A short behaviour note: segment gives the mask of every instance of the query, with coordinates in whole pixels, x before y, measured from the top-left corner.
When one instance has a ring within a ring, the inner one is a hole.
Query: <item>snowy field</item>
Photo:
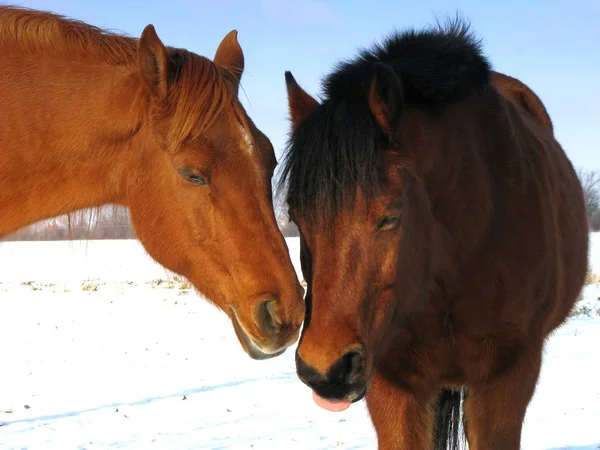
[[[0,449],[96,449],[115,448],[138,449],[376,449],[376,439],[363,401],[340,413],[330,413],[316,407],[308,390],[295,376],[293,348],[277,359],[254,362],[242,352],[227,317],[152,261],[135,241],[96,241],[84,242],[0,243]],[[523,450],[600,449],[600,285],[587,286],[577,314],[551,338],[547,346],[542,376],[525,420]],[[600,235],[593,236],[591,263],[600,275]],[[297,239],[288,239],[290,250],[299,272]]]

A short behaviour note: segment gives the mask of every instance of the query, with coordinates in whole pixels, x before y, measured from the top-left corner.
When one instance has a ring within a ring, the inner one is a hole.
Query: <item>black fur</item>
[[[375,191],[378,177],[379,156],[386,147],[386,138],[365,105],[343,102],[326,102],[306,118],[295,132],[284,163],[280,186],[287,180],[288,184],[287,203],[290,210],[302,210],[306,217],[313,219],[313,215],[326,220],[332,220],[340,209],[347,205],[348,201],[354,200],[354,193],[357,186],[361,188],[366,198],[371,198]]]
[[[390,65],[401,79],[404,90],[405,101],[410,104],[438,104],[459,101],[466,97],[473,89],[479,89],[490,81],[490,64],[482,53],[480,41],[475,38],[468,25],[459,18],[447,25],[421,31],[411,30],[393,33],[380,44],[374,45],[372,49],[362,49],[357,57],[337,64],[336,70],[325,79],[323,84],[326,97],[335,101],[343,101],[351,98],[362,102],[368,89],[374,63],[379,61]]]
[[[442,389],[439,394],[435,410],[434,425],[434,450],[458,450],[466,448],[465,435],[464,431],[466,423],[462,414],[462,407],[467,394],[464,388],[459,390]]]
[[[376,61],[388,64],[399,77],[403,88],[403,105],[417,105],[430,108],[441,107],[445,104],[458,101],[479,90],[490,81],[490,66],[480,49],[480,43],[472,36],[468,25],[457,19],[445,28],[439,27],[423,31],[408,31],[393,34],[380,45],[376,45],[370,50],[364,49],[352,60],[339,63],[336,70],[323,80],[324,97],[322,104],[299,125],[288,142],[279,183],[280,190],[287,183],[287,202],[290,210],[302,210],[309,220],[317,218],[328,220],[334,219],[339,209],[354,201],[355,190],[358,186],[367,200],[377,191],[379,180],[379,163],[382,152],[389,146],[387,138],[377,124],[368,107],[368,95]]]

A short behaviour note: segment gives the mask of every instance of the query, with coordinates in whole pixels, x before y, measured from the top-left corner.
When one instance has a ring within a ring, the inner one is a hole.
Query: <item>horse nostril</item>
[[[328,377],[331,382],[343,384],[352,384],[360,380],[364,376],[365,364],[365,358],[363,350],[354,349],[345,354],[335,363],[331,367],[328,373]]]
[[[272,297],[260,304],[258,309],[257,320],[258,325],[265,334],[270,335],[275,334],[280,327],[281,324],[278,316],[275,310],[276,301]]]
[[[347,352],[332,365],[329,368],[325,374],[318,371],[301,357],[298,351],[296,353],[296,364],[297,374],[300,380],[311,388],[317,395],[323,399],[344,400],[350,400],[355,401],[361,398],[365,391],[366,387],[366,361],[365,352],[360,348],[353,346],[352,350]]]

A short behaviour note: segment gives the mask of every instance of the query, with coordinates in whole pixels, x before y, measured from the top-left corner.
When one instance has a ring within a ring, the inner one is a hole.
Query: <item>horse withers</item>
[[[552,126],[533,97],[526,100],[518,83],[499,85],[508,79],[492,75],[490,66],[468,26],[457,20],[449,26],[394,34],[381,43],[340,64],[325,79],[322,103],[302,89],[289,71],[286,76],[292,130],[279,186],[286,189],[290,216],[301,232],[301,265],[307,285],[305,323],[295,357],[299,378],[311,388],[318,403],[329,410],[342,410],[365,396],[381,449],[427,449],[458,448],[462,416],[470,449],[519,450],[524,416],[538,380],[544,343],[551,332],[565,321],[581,291],[587,268],[588,233],[582,188],[570,161],[553,135]]]
[[[245,58],[234,30],[225,37],[216,50],[214,61],[186,50],[164,46],[152,25],[148,25],[138,39],[121,36],[54,14],[0,5],[0,191],[0,237],[37,221],[86,208],[115,203],[129,208],[137,235],[147,252],[164,267],[189,279],[195,288],[230,316],[241,345],[252,358],[261,359],[277,356],[296,341],[304,315],[303,291],[291,262],[285,241],[278,228],[273,209],[271,179],[277,161],[269,139],[255,126],[237,98]]]

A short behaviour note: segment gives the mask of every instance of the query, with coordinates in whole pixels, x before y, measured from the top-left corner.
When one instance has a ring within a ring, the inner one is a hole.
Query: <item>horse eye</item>
[[[398,224],[400,220],[400,214],[396,214],[398,215],[389,216],[385,217],[378,222],[377,227],[377,231],[387,231],[392,229],[396,227]]]
[[[192,174],[188,178],[189,181],[195,184],[201,185],[205,185],[206,184],[206,180],[202,177],[201,176]]]
[[[189,182],[194,184],[201,185],[205,185],[207,180],[203,177],[192,172],[188,169],[180,169],[179,168],[178,173]]]

